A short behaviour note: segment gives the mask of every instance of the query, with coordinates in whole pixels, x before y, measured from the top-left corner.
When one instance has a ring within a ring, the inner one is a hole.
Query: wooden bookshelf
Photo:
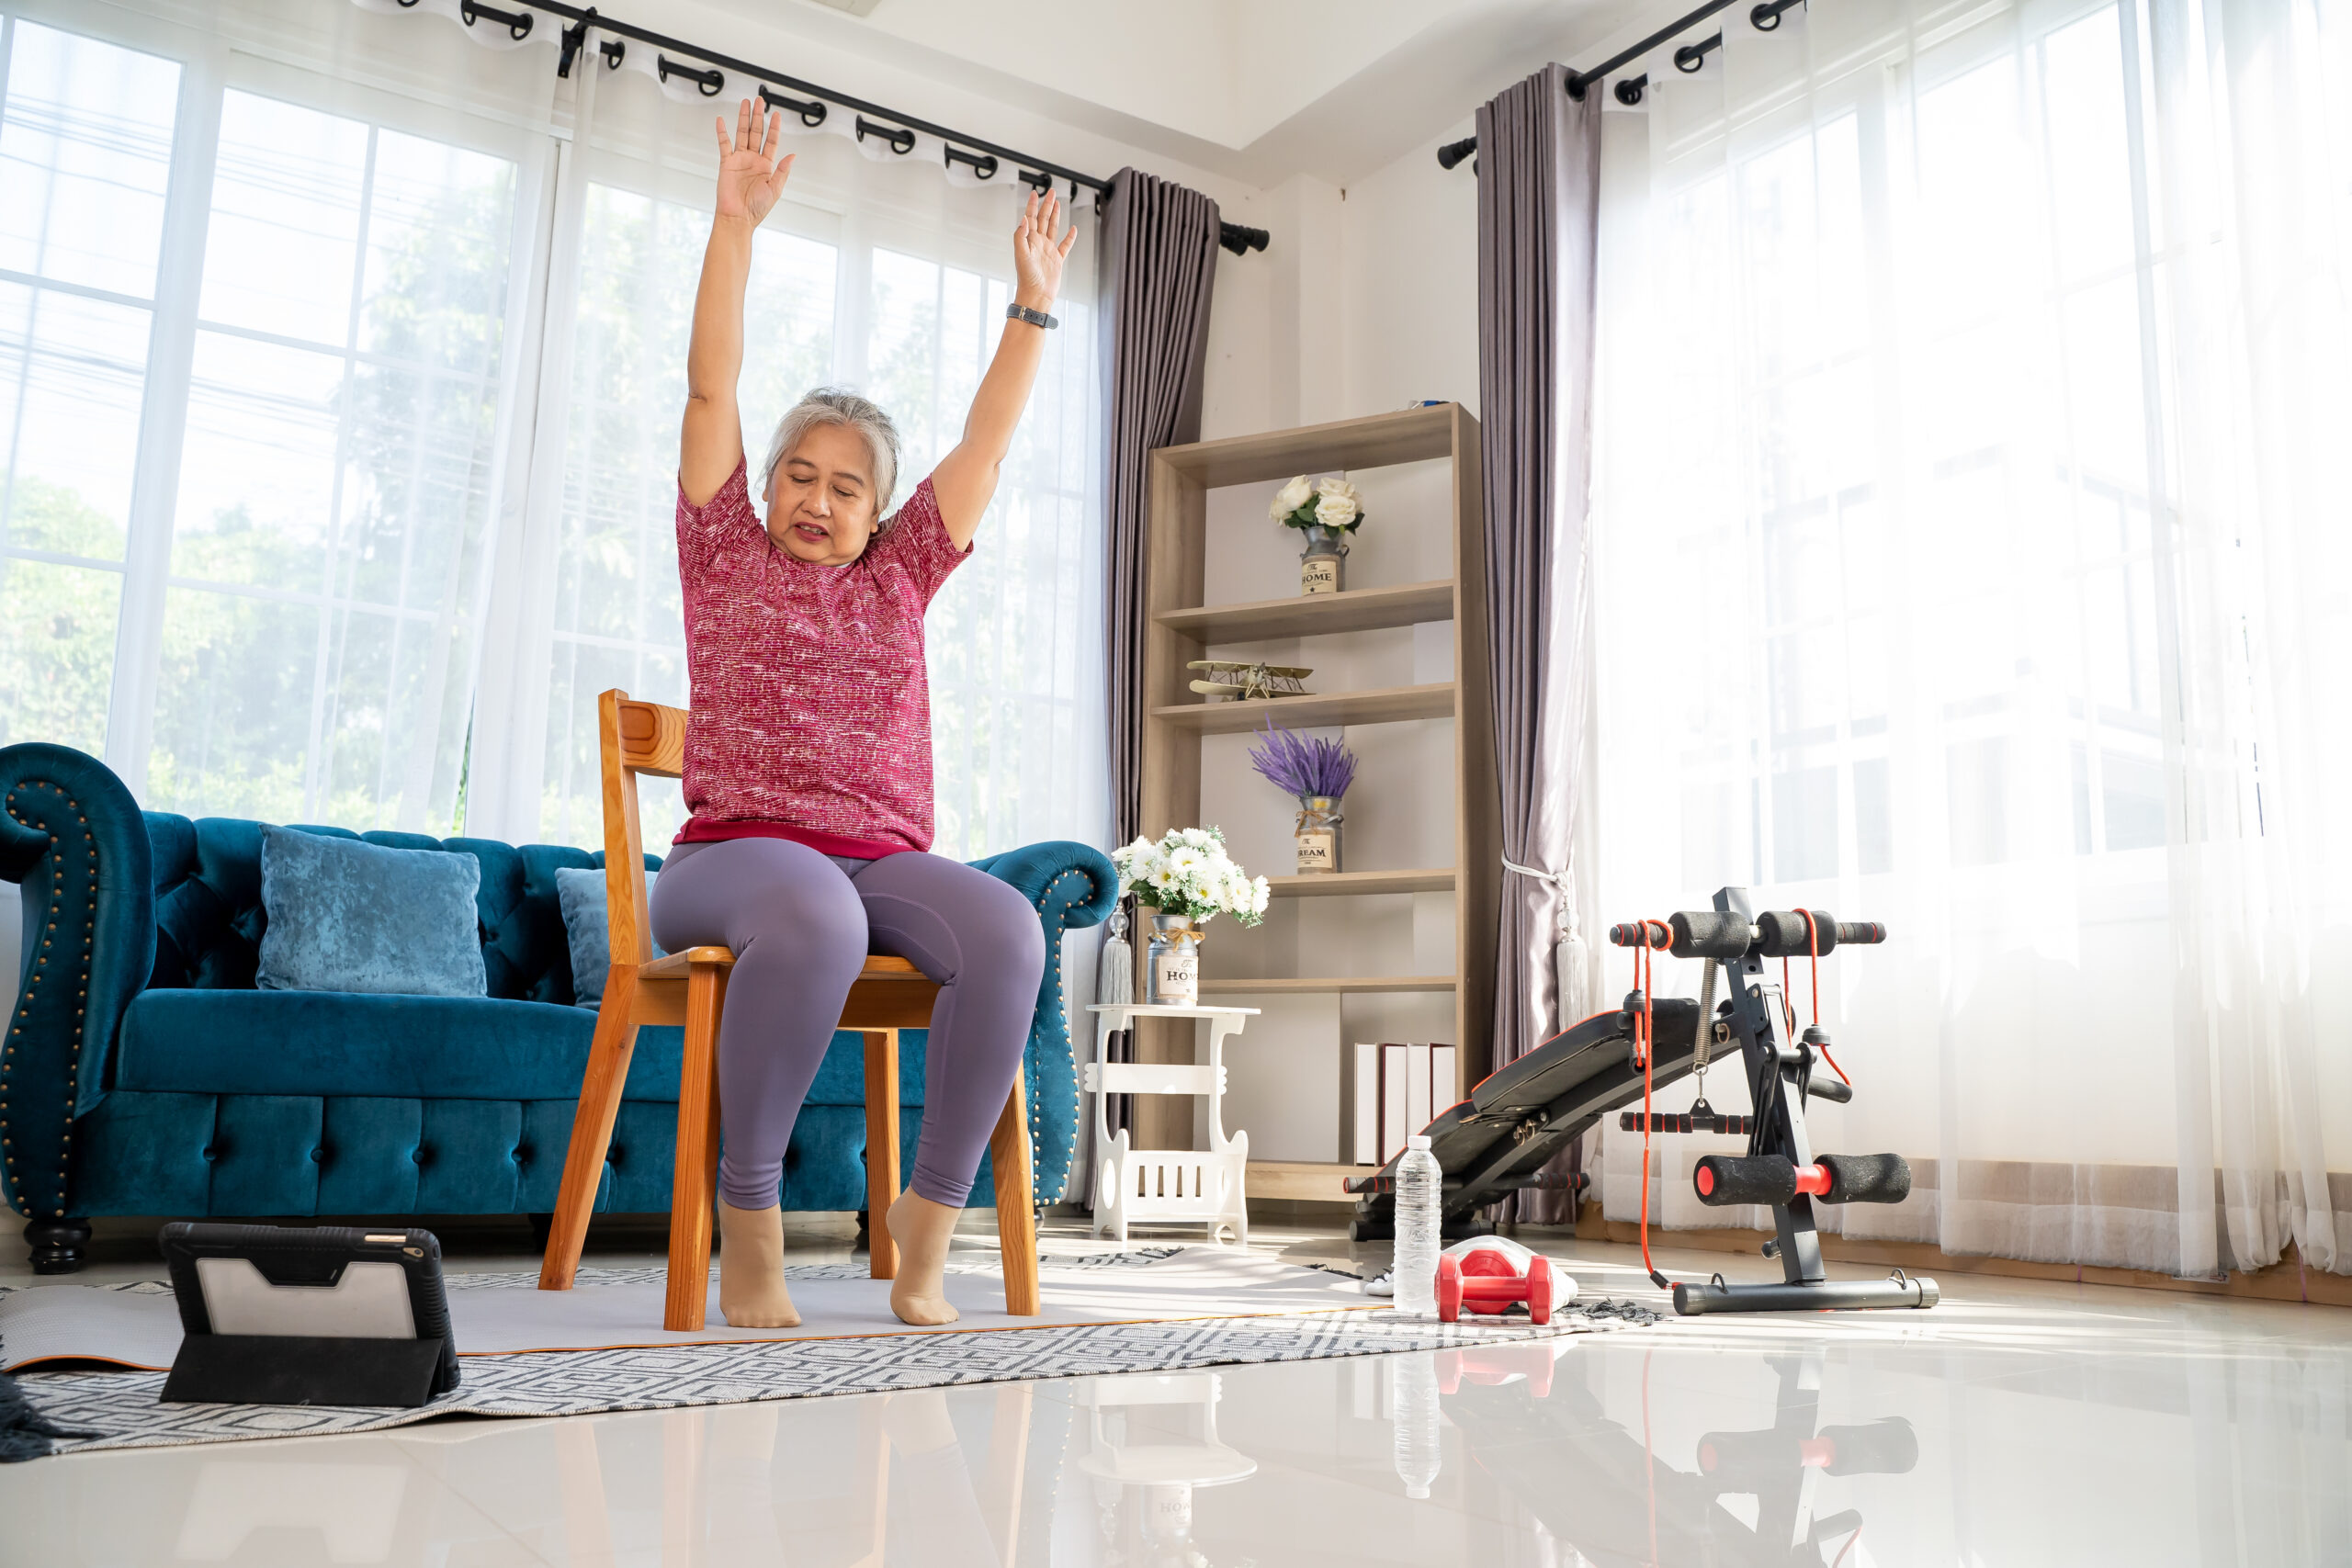
[[[1448,975],[1202,978],[1204,997],[1417,992],[1452,994],[1461,1093],[1488,1071],[1499,875],[1496,781],[1486,617],[1486,574],[1477,423],[1457,404],[1162,449],[1152,454],[1144,558],[1146,607],[1140,829],[1148,838],[1199,820],[1203,736],[1258,729],[1267,718],[1297,728],[1453,718],[1453,866],[1269,877],[1277,898],[1448,893],[1454,902],[1454,967]],[[1430,581],[1217,605],[1204,605],[1208,491],[1218,487],[1439,459],[1451,463],[1451,575]],[[1452,679],[1443,682],[1213,704],[1190,691],[1188,664],[1214,646],[1439,624],[1452,625]],[[1251,1196],[1336,1198],[1339,1177],[1355,1167],[1253,1161],[1249,1179]],[[1191,1107],[1137,1100],[1137,1142],[1149,1147],[1189,1146]],[[1191,1061],[1192,1037],[1159,1021],[1138,1020],[1138,1061]],[[1376,858],[1377,849],[1351,837],[1349,853]],[[1148,944],[1136,942],[1139,969]]]

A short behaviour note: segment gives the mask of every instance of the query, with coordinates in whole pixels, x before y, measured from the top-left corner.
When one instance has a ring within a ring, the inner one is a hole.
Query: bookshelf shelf
[[[1379,1168],[1339,1163],[1291,1161],[1252,1161],[1246,1166],[1247,1190],[1252,1198],[1295,1201],[1354,1202],[1354,1199],[1343,1190],[1342,1182],[1373,1174]]]
[[[1157,721],[1198,734],[1237,733],[1261,728],[1269,718],[1284,727],[1302,728],[1374,724],[1453,716],[1457,686],[1449,682],[1266,699],[1238,699],[1211,703],[1201,699],[1155,707],[1151,716]]]
[[[1453,991],[1458,982],[1453,975],[1391,976],[1283,977],[1240,979],[1223,979],[1204,976],[1198,983],[1202,996],[1423,992]]]
[[[1357,590],[1316,596],[1293,595],[1283,599],[1166,611],[1153,617],[1159,624],[1207,645],[1391,628],[1453,619],[1454,597],[1454,581],[1445,579],[1397,587]]]
[[[1349,872],[1272,876],[1268,878],[1271,895],[1275,897],[1342,897],[1454,891],[1455,874],[1452,867],[1417,870]]]

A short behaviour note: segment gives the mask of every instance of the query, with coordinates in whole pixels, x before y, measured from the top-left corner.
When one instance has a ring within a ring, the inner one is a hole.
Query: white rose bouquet
[[[1172,829],[1157,843],[1144,837],[1111,853],[1123,892],[1136,895],[1142,903],[1166,913],[1186,915],[1203,924],[1216,914],[1230,914],[1245,927],[1261,923],[1271,894],[1266,877],[1251,878],[1227,855],[1220,830],[1214,828]]]
[[[1328,477],[1313,480],[1299,475],[1279,489],[1270,507],[1270,518],[1283,525],[1301,528],[1321,526],[1342,532],[1352,531],[1363,520],[1361,499],[1355,488],[1342,478]]]

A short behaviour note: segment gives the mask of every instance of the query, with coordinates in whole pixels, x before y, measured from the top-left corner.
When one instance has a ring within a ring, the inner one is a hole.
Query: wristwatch
[[[1008,306],[1006,315],[1008,320],[1022,321],[1044,329],[1053,329],[1058,326],[1058,320],[1052,315],[1014,303]]]

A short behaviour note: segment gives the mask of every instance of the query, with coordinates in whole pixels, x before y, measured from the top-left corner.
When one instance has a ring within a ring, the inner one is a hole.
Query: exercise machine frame
[[[1805,1038],[1789,1039],[1789,1009],[1781,981],[1769,968],[1765,940],[1752,936],[1738,955],[1719,958],[1728,994],[1713,1021],[1719,1043],[1736,1042],[1741,1050],[1752,1108],[1748,1151],[1751,1156],[1783,1156],[1797,1172],[1811,1171],[1816,1163],[1804,1112],[1813,1093],[1847,1100],[1851,1092],[1842,1081],[1814,1077],[1820,1053]],[[1678,1281],[1671,1290],[1676,1312],[1688,1315],[1724,1312],[1934,1306],[1939,1296],[1935,1280],[1897,1271],[1883,1280],[1832,1281],[1827,1279],[1814,1213],[1814,1195],[1802,1190],[1773,1204],[1776,1235],[1766,1253],[1780,1259],[1785,1279],[1781,1284],[1729,1284],[1718,1273],[1700,1288]],[[1714,908],[1753,931],[1756,923],[1746,888],[1724,887],[1713,897]]]
[[[1645,1074],[1637,1047],[1645,1000],[1637,992],[1617,1009],[1585,1019],[1481,1081],[1468,1099],[1439,1114],[1426,1128],[1442,1171],[1441,1227],[1447,1241],[1492,1233],[1480,1211],[1518,1191],[1561,1185],[1544,1167],[1605,1115],[1643,1102]],[[1748,1156],[1785,1159],[1792,1175],[1814,1171],[1815,1157],[1804,1115],[1809,1097],[1849,1098],[1844,1083],[1813,1077],[1820,1051],[1802,1037],[1791,1040],[1781,982],[1766,961],[1785,954],[1792,917],[1767,915],[1769,931],[1758,926],[1745,888],[1724,887],[1715,895],[1714,946],[1729,996],[1710,1020],[1711,1053],[1739,1044],[1755,1114],[1723,1120],[1748,1135]],[[1673,1285],[1674,1308],[1685,1316],[1722,1312],[1933,1306],[1939,1297],[1935,1280],[1896,1271],[1883,1280],[1827,1280],[1814,1217],[1812,1194],[1801,1190],[1775,1207],[1775,1236],[1764,1248],[1781,1261],[1784,1279],[1780,1284],[1730,1284],[1718,1273],[1703,1285]],[[1690,1077],[1698,1066],[1701,1003],[1687,998],[1647,998],[1651,1055],[1647,1077],[1652,1092]],[[1349,1233],[1355,1241],[1393,1239],[1396,1159],[1377,1171],[1342,1183],[1358,1201]],[[1824,936],[1845,930],[1848,942],[1881,940],[1880,928],[1824,926]],[[1666,1113],[1652,1123],[1654,1132],[1688,1130],[1680,1114]],[[1677,941],[1678,956],[1705,956],[1687,941]]]

